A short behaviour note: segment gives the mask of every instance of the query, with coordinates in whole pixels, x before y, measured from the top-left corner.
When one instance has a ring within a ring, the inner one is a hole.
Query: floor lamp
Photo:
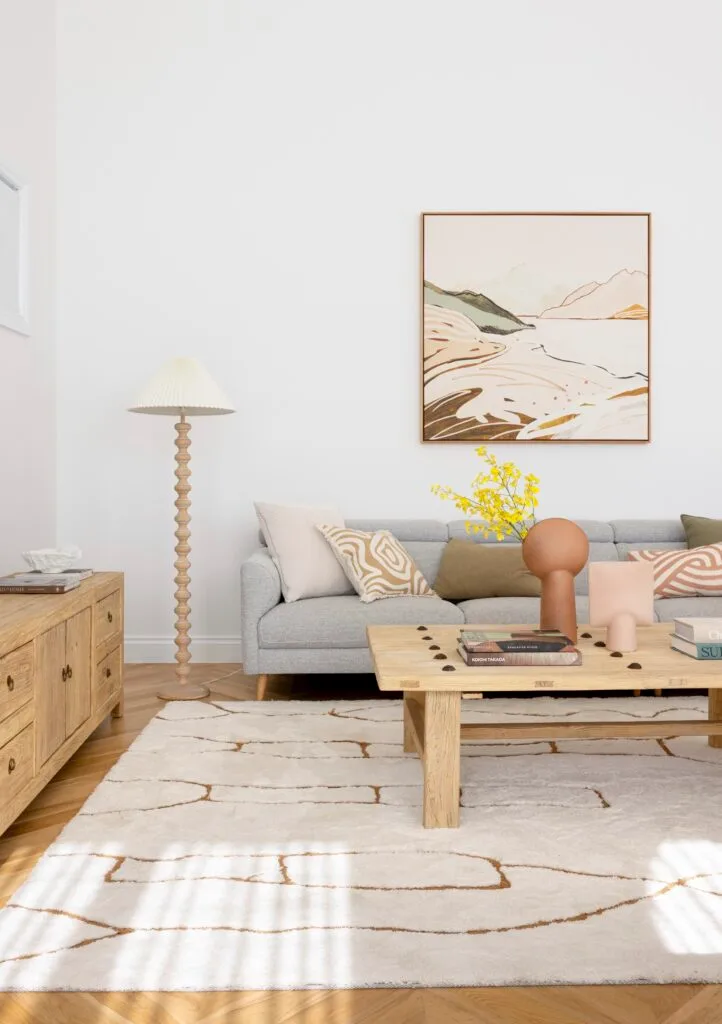
[[[193,358],[175,358],[166,363],[150,381],[135,404],[129,411],[138,413],[176,416],[176,495],[175,567],[176,661],[176,682],[158,692],[157,696],[164,700],[187,700],[208,696],[210,690],[204,684],[189,683],[190,661],[190,542],[189,515],[190,503],[190,425],[187,416],[228,414],[235,411],[224,394],[203,366]]]

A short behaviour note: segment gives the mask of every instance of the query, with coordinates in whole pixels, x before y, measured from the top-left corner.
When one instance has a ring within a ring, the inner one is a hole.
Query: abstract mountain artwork
[[[494,214],[488,213],[425,213],[423,219],[423,441],[554,441],[645,442],[649,440],[649,213]]]

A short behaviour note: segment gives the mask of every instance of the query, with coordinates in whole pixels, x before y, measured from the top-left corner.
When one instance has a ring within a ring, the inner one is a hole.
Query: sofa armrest
[[[259,670],[258,641],[258,624],[261,618],[281,601],[281,583],[278,571],[269,554],[265,551],[256,551],[241,566],[241,630],[244,671],[249,674],[257,674]]]

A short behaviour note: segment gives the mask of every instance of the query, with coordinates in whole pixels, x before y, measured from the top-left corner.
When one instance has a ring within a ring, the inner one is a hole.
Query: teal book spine
[[[722,659],[722,644],[697,643],[696,646],[698,659],[706,659],[713,660]]]

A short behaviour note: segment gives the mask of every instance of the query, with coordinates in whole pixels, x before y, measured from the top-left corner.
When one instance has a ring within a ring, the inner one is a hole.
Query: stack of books
[[[683,618],[674,620],[674,632],[671,638],[671,645],[673,649],[699,660],[722,660],[722,618]]]
[[[70,569],[62,573],[47,573],[36,571],[0,577],[0,594],[62,594],[77,588],[82,581],[93,574],[93,569]]]
[[[458,652],[465,663],[472,667],[499,666],[573,666],[582,664],[581,653],[569,638],[558,631],[531,630],[525,631],[483,630],[460,630]]]

